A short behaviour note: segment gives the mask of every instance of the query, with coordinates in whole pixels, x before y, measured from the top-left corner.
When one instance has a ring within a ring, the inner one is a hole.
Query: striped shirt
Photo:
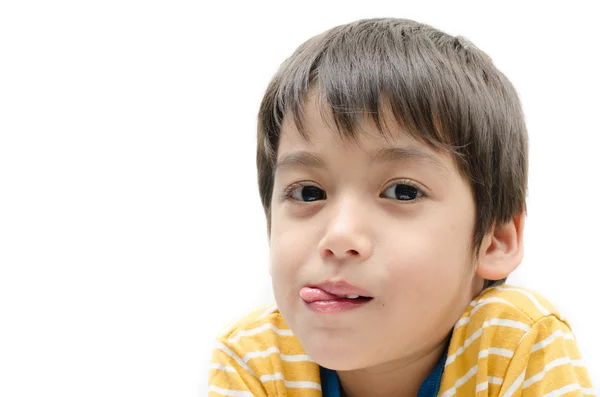
[[[542,296],[523,288],[505,285],[484,290],[467,308],[453,329],[438,395],[442,397],[463,396],[546,396],[550,397],[595,396],[589,377],[568,322]],[[217,339],[210,366],[209,381],[209,396],[249,397],[254,396],[321,396],[320,366],[309,358],[275,306],[254,311],[225,329]]]

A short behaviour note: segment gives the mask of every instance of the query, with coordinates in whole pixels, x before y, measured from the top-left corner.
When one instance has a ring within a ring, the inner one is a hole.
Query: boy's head
[[[259,112],[257,161],[260,194],[266,214],[271,245],[271,269],[276,300],[282,314],[309,353],[319,364],[336,369],[354,369],[373,365],[401,356],[411,359],[441,343],[474,294],[493,280],[503,280],[520,262],[522,255],[522,234],[527,176],[527,135],[520,104],[513,86],[485,54],[463,39],[452,37],[431,27],[408,20],[380,19],[360,21],[337,27],[305,42],[281,67],[267,89]],[[335,314],[316,313],[318,305],[308,303],[323,284],[351,283],[373,298],[357,303],[356,309]]]

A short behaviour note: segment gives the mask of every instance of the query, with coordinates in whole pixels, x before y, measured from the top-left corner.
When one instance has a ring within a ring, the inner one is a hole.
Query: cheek
[[[304,233],[299,227],[286,227],[286,224],[280,220],[274,220],[272,227],[269,260],[269,264],[273,285],[275,295],[281,297],[294,291],[301,280],[302,274],[310,260],[310,254],[315,250],[311,248],[311,243],[308,239],[309,234]]]
[[[288,321],[295,322],[289,316],[296,311],[300,302],[299,296],[299,292],[302,287],[308,280],[306,272],[308,267],[306,265],[309,261],[307,257],[306,248],[302,246],[298,240],[293,238],[290,234],[279,234],[272,240],[270,256],[270,266],[273,295],[278,306],[285,319]]]
[[[395,326],[406,328],[407,335],[420,335],[422,342],[441,338],[446,329],[450,329],[462,312],[469,300],[465,300],[465,291],[469,290],[469,264],[470,258],[468,250],[470,231],[459,226],[448,225],[436,227],[414,229],[395,241],[395,251],[388,258],[385,277],[379,278],[385,281],[385,305],[394,315]],[[405,318],[424,320],[414,321],[409,325],[406,324]]]
[[[302,256],[306,251],[308,242],[299,231],[292,228],[285,229],[280,227],[274,227],[271,234],[270,254],[271,260],[271,265],[274,270],[278,268],[294,266],[299,263]]]
[[[394,233],[394,237],[385,242],[388,247],[394,247],[393,251],[388,253],[388,271],[390,280],[394,280],[395,284],[419,293],[438,293],[435,291],[443,291],[446,285],[457,285],[467,274],[469,269],[470,257],[471,228],[468,219],[463,222],[443,220],[436,216],[432,217],[431,222],[423,222],[422,218],[419,223]]]
[[[273,208],[271,220],[271,242],[270,246],[271,260],[271,265],[274,271],[276,267],[290,267],[298,266],[310,262],[311,256],[316,254],[316,248],[318,243],[317,236],[318,224],[302,218],[296,219],[292,213],[295,208],[283,204],[279,204]]]

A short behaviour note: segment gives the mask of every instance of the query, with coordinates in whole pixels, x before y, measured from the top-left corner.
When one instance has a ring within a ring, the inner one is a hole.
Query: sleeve
[[[268,395],[262,383],[256,374],[232,347],[227,344],[225,340],[218,339],[213,350],[209,371],[208,392],[209,397],[233,396],[234,397],[267,397]]]
[[[568,325],[563,321],[554,316],[547,316],[536,322],[530,330],[522,338],[508,366],[499,395],[503,397],[519,396],[524,397],[544,396],[553,397],[595,396],[588,373],[584,365],[574,337]]]

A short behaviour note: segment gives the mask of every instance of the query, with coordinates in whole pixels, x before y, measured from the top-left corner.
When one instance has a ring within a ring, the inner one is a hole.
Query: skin
[[[442,355],[453,326],[470,302],[483,289],[483,277],[502,278],[517,266],[522,255],[522,216],[491,231],[484,239],[480,255],[475,259],[471,245],[475,220],[475,204],[469,182],[462,177],[450,155],[436,151],[397,128],[391,130],[392,139],[382,137],[372,122],[365,120],[357,142],[344,140],[329,129],[333,121],[324,120],[313,93],[306,102],[305,125],[310,140],[303,139],[288,116],[284,120],[278,151],[272,202],[270,244],[270,267],[275,298],[280,311],[308,354],[320,365],[337,371],[345,394],[349,396],[415,396],[422,382]],[[317,284],[327,280],[344,280],[369,292],[375,299],[358,309],[334,314],[319,314],[310,310],[299,295],[300,289],[308,284]],[[375,156],[384,149],[404,149],[404,156]],[[405,185],[403,194],[397,195],[397,185]],[[395,125],[388,116],[388,125]]]

